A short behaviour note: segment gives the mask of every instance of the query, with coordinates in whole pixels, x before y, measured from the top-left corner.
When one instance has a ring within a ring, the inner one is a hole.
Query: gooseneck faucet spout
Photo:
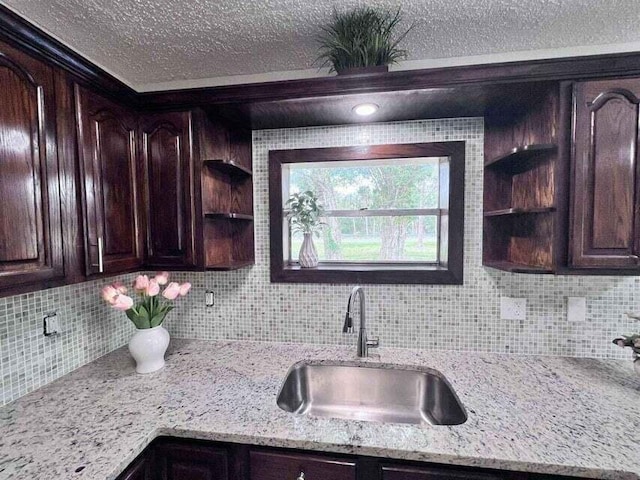
[[[345,322],[343,328],[343,333],[353,333],[353,316],[352,318],[353,305],[356,298],[359,298],[359,307],[360,321],[358,333],[357,356],[360,357],[368,357],[368,348],[375,348],[379,346],[379,339],[375,338],[370,340],[367,337],[366,324],[365,295],[362,287],[358,286],[353,288],[348,301],[347,310],[345,318]]]

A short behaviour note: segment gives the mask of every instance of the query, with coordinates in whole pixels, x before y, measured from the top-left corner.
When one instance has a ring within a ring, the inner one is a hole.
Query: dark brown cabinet
[[[269,448],[237,444],[159,437],[119,476],[118,480],[330,480],[572,480],[579,480],[579,477],[569,477],[436,464],[385,459],[352,455]]]
[[[382,480],[505,480],[512,477],[502,476],[498,474],[486,473],[478,473],[466,471],[438,468],[422,467],[412,467],[384,465],[381,467],[382,475]]]
[[[146,264],[151,267],[193,267],[195,263],[195,231],[194,170],[192,136],[192,116],[190,112],[175,112],[142,116],[140,124],[140,148],[144,171],[146,218]]]
[[[284,479],[299,480],[320,479],[343,480],[356,480],[356,464],[353,459],[311,455],[313,454],[288,453],[265,451],[251,451],[250,456],[250,480],[280,480]]]
[[[80,164],[83,183],[83,211],[84,215],[86,271],[87,275],[99,273],[116,273],[139,268],[143,263],[143,252],[142,227],[140,217],[140,168],[137,145],[137,117],[133,111],[76,85],[76,100]]]
[[[638,153],[640,79],[622,79],[616,80],[577,82],[574,91],[574,131],[572,204],[570,254],[570,266],[575,268],[640,270],[640,175]]]
[[[26,284],[53,280],[64,276],[63,261],[62,223],[60,204],[60,177],[55,140],[55,116],[53,71],[44,64],[0,42],[0,126],[0,231],[0,288],[15,287]]]
[[[155,479],[160,480],[229,480],[229,456],[226,449],[197,443],[190,445],[183,442],[174,442],[168,441],[158,445],[153,453],[156,464],[155,468],[156,474]]]

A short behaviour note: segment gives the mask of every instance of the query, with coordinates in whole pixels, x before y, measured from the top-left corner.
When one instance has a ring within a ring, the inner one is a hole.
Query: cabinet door
[[[99,273],[115,273],[138,268],[143,264],[142,232],[139,216],[139,167],[136,142],[137,118],[132,111],[97,95],[76,85],[76,97],[78,124],[78,137],[81,169],[84,181],[83,196],[83,205],[85,229],[86,269],[88,275]]]
[[[143,116],[141,123],[141,155],[144,167],[147,237],[146,241],[147,255],[147,264],[154,267],[173,266],[194,267],[194,201],[191,114],[187,112],[176,112]]]
[[[228,452],[224,449],[200,444],[189,445],[182,442],[167,442],[158,446],[155,451],[155,461],[158,480],[229,480]]]
[[[638,140],[640,79],[577,82],[574,92],[574,108],[575,122],[573,160],[572,219],[570,250],[570,262],[573,267],[588,268],[639,269],[639,240],[638,203],[640,191],[639,184]]]
[[[63,276],[63,251],[60,209],[59,174],[55,138],[55,123],[53,75],[50,68],[26,55],[0,42],[0,168],[0,288],[19,287],[23,285],[55,279]]]
[[[355,462],[343,459],[307,454],[255,451],[251,451],[250,456],[250,480],[324,480],[328,479],[335,480],[356,480],[356,467]]]
[[[382,465],[382,480],[496,480],[508,478],[490,473],[478,473],[445,468],[411,467]]]

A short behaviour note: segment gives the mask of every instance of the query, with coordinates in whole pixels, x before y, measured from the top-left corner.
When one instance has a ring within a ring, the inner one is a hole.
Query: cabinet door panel
[[[2,203],[0,210],[0,288],[9,287],[62,277],[63,271],[58,163],[55,148],[55,129],[53,79],[53,72],[43,64],[5,45],[0,43],[0,126],[0,196]]]
[[[76,96],[78,123],[78,137],[82,171],[84,179],[83,202],[85,220],[86,266],[87,274],[102,273],[115,273],[140,267],[143,259],[141,229],[139,218],[139,169],[136,140],[137,120],[135,114],[129,110],[80,87],[76,86]]]
[[[301,477],[305,480],[323,479],[340,480],[356,480],[356,466],[354,461],[308,454],[253,451],[250,454],[250,480],[296,480]]]
[[[478,473],[466,471],[424,467],[417,468],[411,467],[382,465],[382,480],[498,480],[508,478],[496,474]]]
[[[184,113],[169,113],[145,116],[141,123],[142,146],[141,150],[145,171],[147,219],[147,264],[151,266],[194,266],[193,185],[193,169],[190,127],[191,117],[189,113]]]
[[[202,445],[189,445],[182,443],[176,443],[168,442],[157,447],[155,454],[155,460],[158,474],[157,478],[163,480],[228,480],[229,463],[227,450],[221,448]]]
[[[573,267],[639,269],[638,256],[638,172],[639,168],[637,146],[638,136],[640,80],[631,79],[577,83],[574,95],[575,123],[574,142],[574,171],[571,255],[571,263]]]

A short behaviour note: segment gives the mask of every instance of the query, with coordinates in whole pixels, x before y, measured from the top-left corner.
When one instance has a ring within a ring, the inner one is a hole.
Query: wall
[[[111,281],[120,280],[129,284],[134,276],[128,275],[120,277],[99,280],[0,299],[0,405],[6,404],[127,343],[133,331],[129,321],[122,313],[109,309],[100,298],[100,288]],[[52,311],[57,311],[60,327],[60,335],[47,337],[43,335],[43,316]]]
[[[174,336],[188,338],[254,340],[340,344],[355,344],[355,337],[341,334],[344,310],[351,285],[310,285],[270,284],[269,279],[269,261],[267,159],[269,150],[378,143],[394,143],[463,140],[467,142],[465,228],[465,278],[463,286],[366,286],[370,333],[381,337],[381,345],[426,349],[600,357],[605,358],[628,358],[629,353],[612,345],[611,338],[639,326],[624,318],[624,311],[640,309],[640,279],[631,277],[576,277],[531,276],[498,272],[481,266],[483,129],[482,119],[446,119],[388,124],[274,130],[254,132],[256,264],[253,268],[224,273],[176,273],[172,279],[192,282],[195,290],[170,314],[167,325]],[[98,295],[101,286],[115,279],[103,279],[96,281],[0,299],[0,404],[5,404],[127,343],[134,329],[125,316],[106,307]],[[503,321],[499,319],[499,299],[502,295],[528,298],[527,321]],[[565,296],[588,296],[588,317],[585,322],[571,323],[566,322]],[[47,338],[42,335],[42,318],[48,311],[58,311],[62,335]],[[216,291],[216,306],[204,308],[204,292],[207,288]],[[129,285],[133,274],[117,278]]]
[[[339,344],[355,344],[355,338],[341,334],[345,306],[351,285],[312,285],[270,284],[269,279],[268,195],[267,170],[268,150],[352,145],[460,140],[466,141],[465,272],[464,286],[367,286],[369,331],[381,337],[382,346],[407,347],[530,354],[544,354],[609,358],[627,358],[629,353],[612,345],[611,340],[614,336],[633,329],[634,325],[622,315],[628,310],[640,310],[640,280],[632,277],[575,277],[534,276],[504,273],[485,268],[481,266],[482,209],[483,122],[481,118],[405,122],[386,124],[270,130],[254,132],[254,169],[256,248],[256,264],[254,268],[226,273],[179,273],[179,279],[192,281],[197,288],[171,315],[168,325],[174,336],[208,339],[241,339]],[[499,296],[525,297],[528,301],[527,321],[504,321],[499,319]],[[585,322],[570,323],[566,321],[565,296],[587,296],[588,316]],[[216,307],[204,308],[204,289],[213,289],[216,294]]]

